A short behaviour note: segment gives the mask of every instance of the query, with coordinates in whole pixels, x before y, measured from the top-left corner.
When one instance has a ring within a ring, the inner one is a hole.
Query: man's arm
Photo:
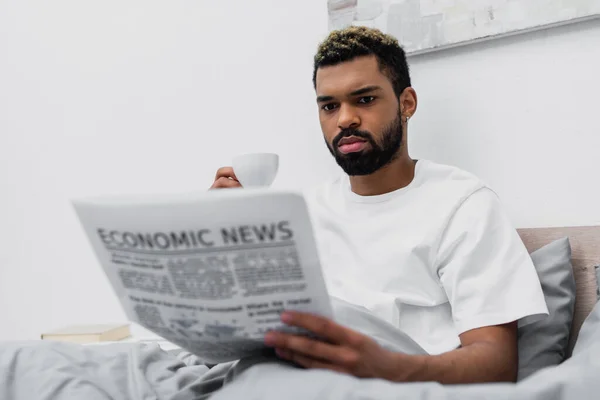
[[[462,344],[460,348],[440,355],[432,356],[411,356],[397,353],[399,374],[400,381],[435,381],[446,384],[493,382],[516,382],[518,367],[517,329],[517,322],[509,324],[476,329],[463,333],[460,337]],[[405,370],[403,366],[412,366]]]
[[[265,343],[274,348],[280,357],[294,362],[307,368],[327,369],[364,378],[379,378],[398,382],[435,381],[445,384],[510,381],[516,381],[518,363],[516,322],[510,324],[473,329],[460,335],[462,347],[441,355],[408,355],[387,350],[383,348],[371,338],[320,316],[296,312],[284,312],[281,320],[288,325],[305,329],[317,335],[321,340],[279,332],[269,332],[265,338]]]

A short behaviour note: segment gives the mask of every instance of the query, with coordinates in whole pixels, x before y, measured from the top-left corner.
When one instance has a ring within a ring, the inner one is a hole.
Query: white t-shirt
[[[460,344],[459,334],[480,327],[506,323],[518,320],[521,326],[547,314],[548,310],[534,265],[518,234],[503,211],[497,195],[475,176],[456,168],[421,159],[417,164],[414,179],[407,187],[378,196],[360,196],[352,192],[347,175],[306,193],[328,290],[332,296],[365,307],[381,318],[400,328],[432,355],[456,349]]]

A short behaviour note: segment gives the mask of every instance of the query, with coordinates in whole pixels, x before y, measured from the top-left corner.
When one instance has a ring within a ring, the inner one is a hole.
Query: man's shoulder
[[[449,237],[462,237],[467,231],[478,235],[478,229],[492,231],[502,229],[511,231],[514,229],[500,198],[496,191],[482,179],[474,174],[458,167],[430,162],[427,167],[431,176],[429,182],[444,199],[438,203],[440,211],[445,220],[445,227],[452,222],[453,228],[451,233],[446,232]],[[495,236],[485,234],[490,240]]]
[[[472,195],[482,189],[487,189],[492,192],[494,192],[485,181],[473,173],[459,167],[427,160],[422,160],[417,163],[418,168],[415,178],[415,187],[419,187],[426,197],[439,200],[446,203],[460,204]]]
[[[454,165],[447,164],[436,162],[429,160],[420,160],[417,164],[420,168],[421,178],[424,183],[434,183],[445,182],[453,184],[459,184],[463,183],[481,186],[487,186],[487,184],[479,177],[473,173]]]

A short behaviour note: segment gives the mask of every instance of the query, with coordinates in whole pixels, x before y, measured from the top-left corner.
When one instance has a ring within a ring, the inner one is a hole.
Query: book
[[[129,324],[98,324],[94,325],[75,325],[69,326],[42,334],[40,339],[47,340],[62,341],[82,344],[98,342],[117,341],[125,339],[131,336],[130,328]]]
[[[78,218],[96,256],[129,320],[211,363],[225,362],[265,352],[264,335],[271,330],[310,335],[302,330],[283,324],[279,315],[286,310],[301,311],[333,318],[332,304],[324,280],[308,208],[303,195],[295,192],[261,188],[210,191],[178,195],[114,196],[71,200]]]

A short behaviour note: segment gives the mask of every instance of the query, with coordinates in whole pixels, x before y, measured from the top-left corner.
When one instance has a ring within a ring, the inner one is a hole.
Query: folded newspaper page
[[[262,352],[264,334],[271,329],[300,333],[306,333],[281,324],[280,313],[284,310],[299,310],[332,318],[331,303],[326,289],[307,207],[303,196],[295,193],[265,189],[228,189],[180,196],[118,197],[74,200],[73,204],[80,221],[98,259],[130,320],[212,363],[230,361]]]

